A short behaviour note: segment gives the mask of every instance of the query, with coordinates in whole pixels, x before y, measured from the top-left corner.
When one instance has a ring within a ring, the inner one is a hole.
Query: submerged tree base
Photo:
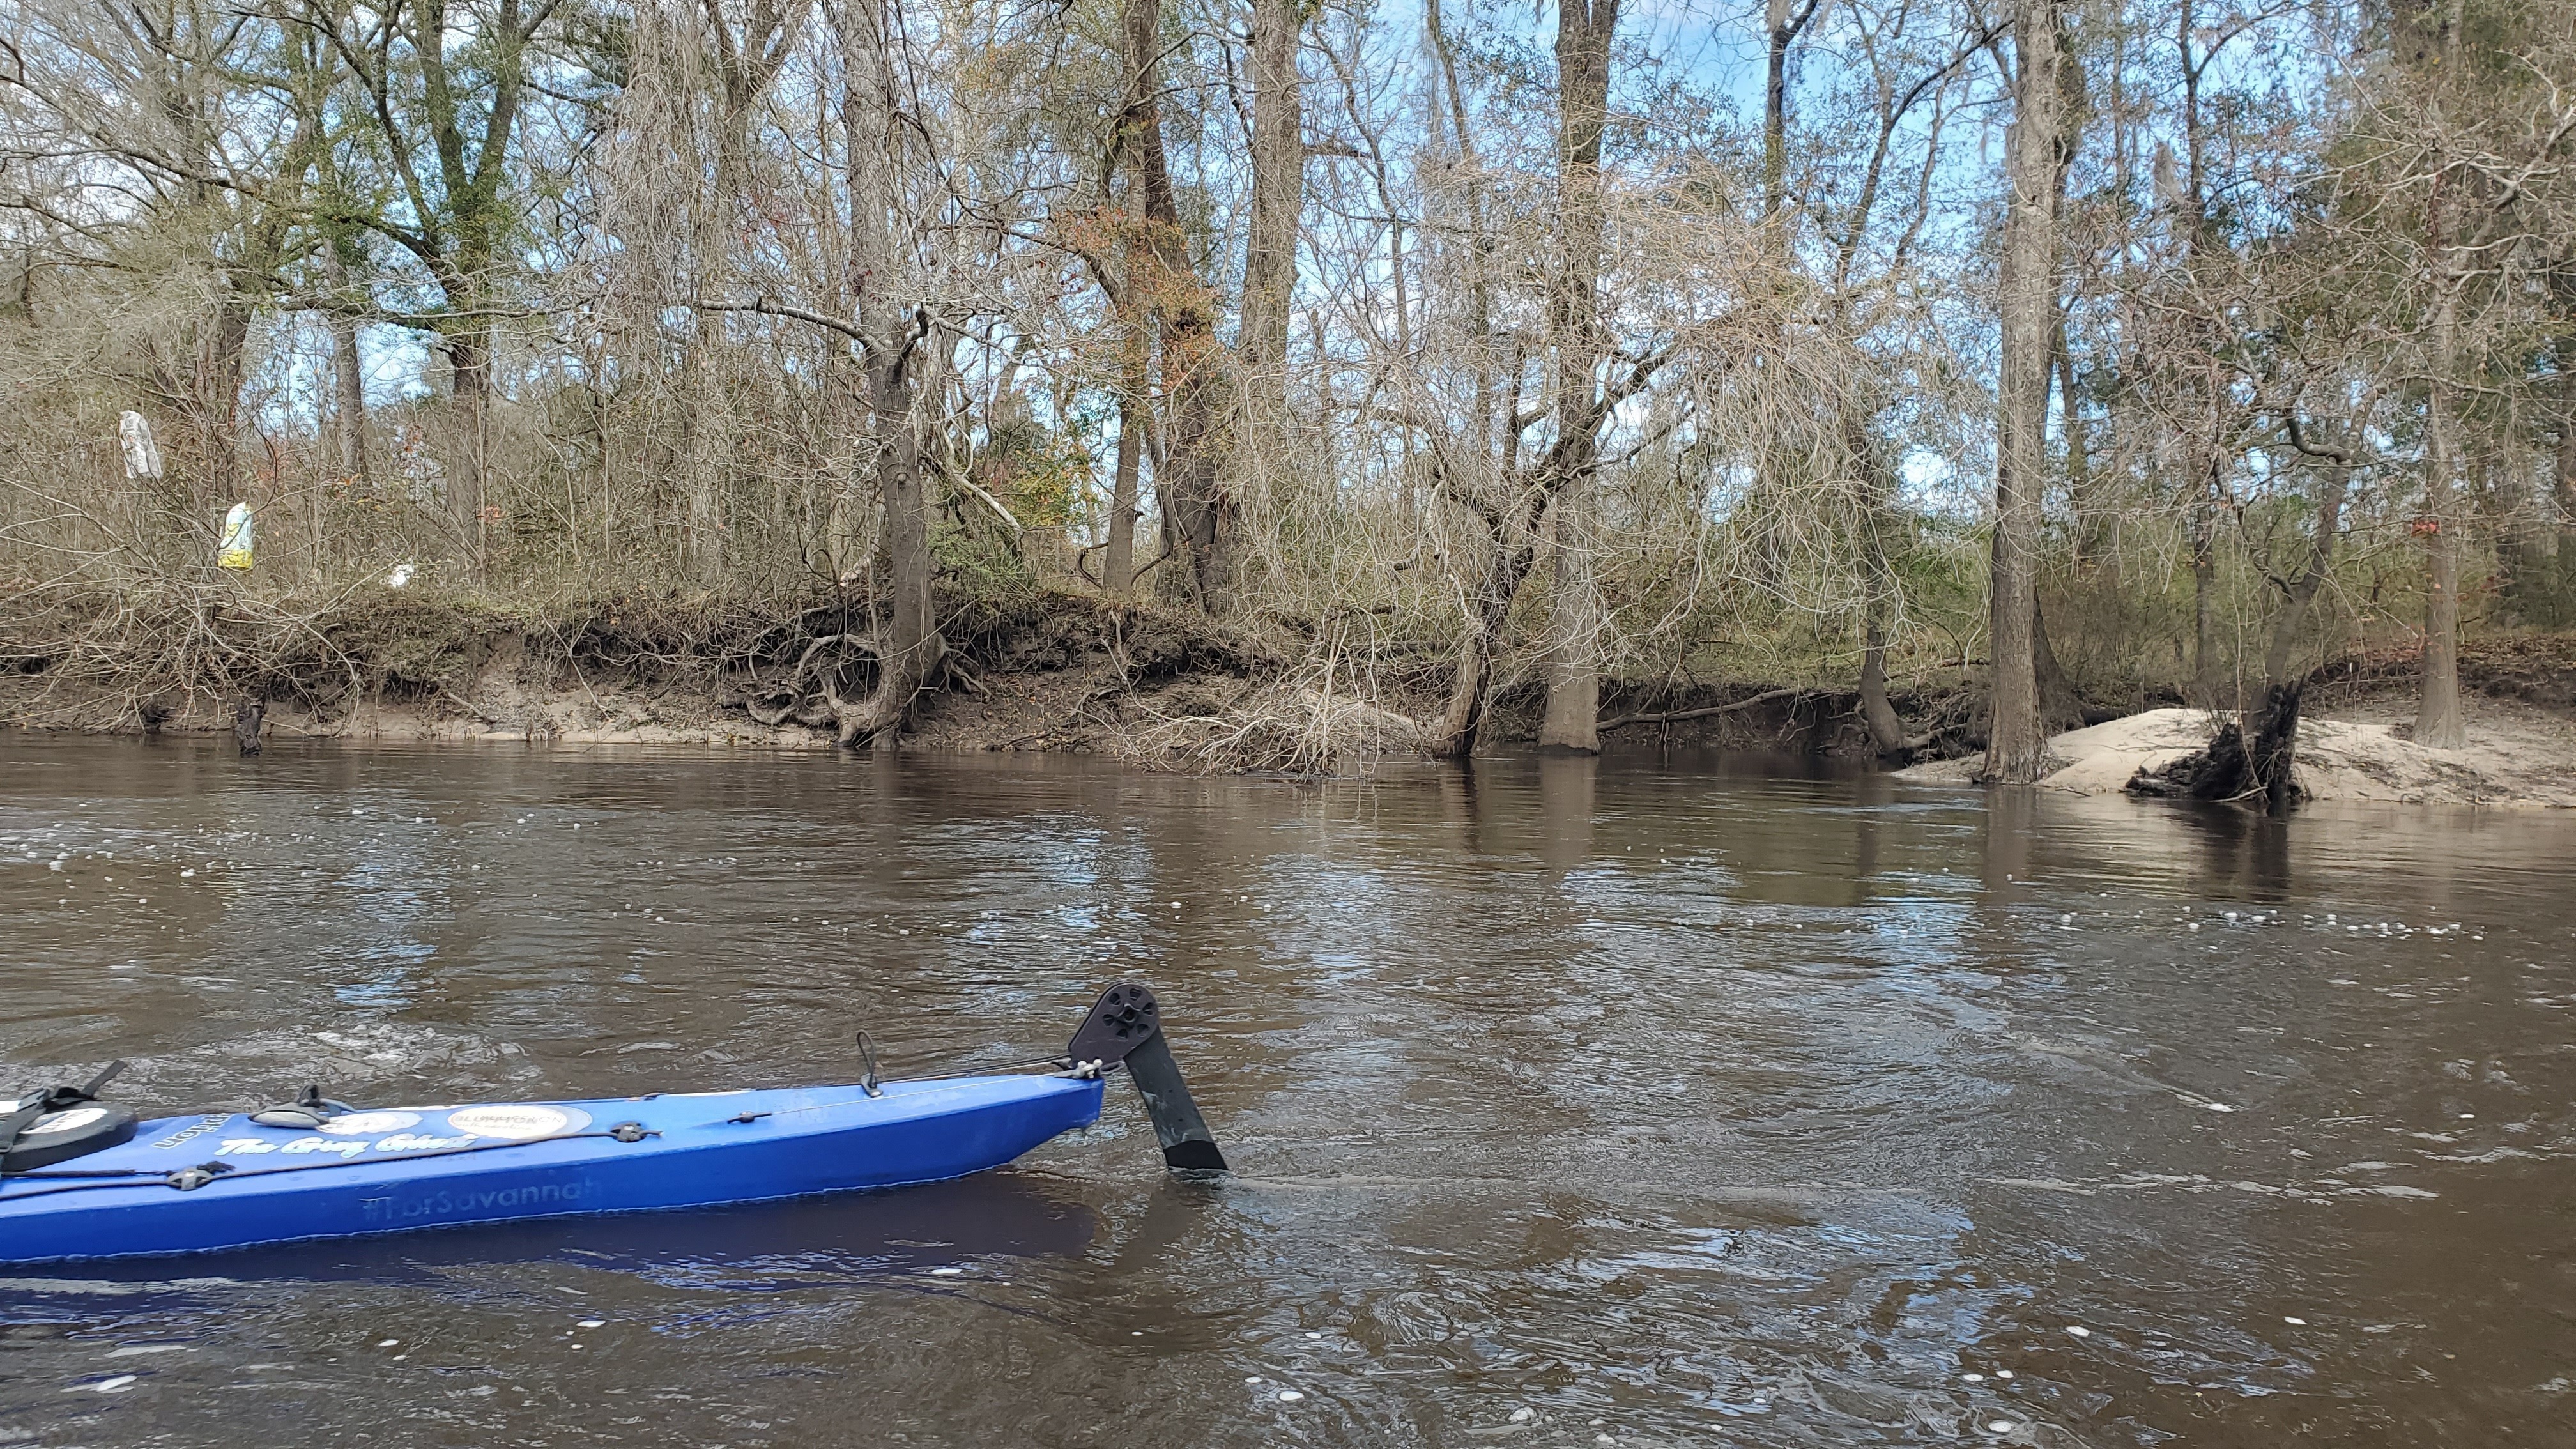
[[[2297,682],[2269,687],[2250,744],[2240,720],[2225,720],[2206,748],[2154,768],[2141,767],[2124,788],[2130,794],[2153,798],[2188,798],[2244,804],[2274,815],[2287,814],[2305,795],[2295,771],[2295,744],[2304,686]]]

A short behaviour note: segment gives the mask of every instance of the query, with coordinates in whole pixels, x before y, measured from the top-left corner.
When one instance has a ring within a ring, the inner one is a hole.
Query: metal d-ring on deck
[[[860,1084],[868,1097],[872,1099],[883,1097],[877,1061],[872,1041],[866,1031],[861,1030],[856,1033],[856,1043],[864,1061],[865,1073]]]

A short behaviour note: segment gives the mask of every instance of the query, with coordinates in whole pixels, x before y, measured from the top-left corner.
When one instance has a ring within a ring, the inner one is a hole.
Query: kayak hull
[[[261,1126],[233,1113],[147,1120],[129,1143],[0,1182],[0,1263],[181,1254],[265,1244],[588,1214],[672,1210],[934,1182],[997,1168],[1061,1133],[1096,1122],[1103,1097],[1099,1079],[1010,1076],[886,1083],[879,1098],[856,1086],[364,1111],[309,1130]]]

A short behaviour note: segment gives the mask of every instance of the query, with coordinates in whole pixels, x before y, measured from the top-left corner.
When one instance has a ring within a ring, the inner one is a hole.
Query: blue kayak
[[[84,1087],[61,1086],[0,1104],[0,1264],[174,1254],[462,1225],[741,1204],[944,1181],[999,1167],[1060,1134],[1098,1121],[1107,1074],[1123,1068],[1138,1087],[1168,1166],[1184,1172],[1227,1169],[1170,1052],[1152,991],[1125,981],[1102,993],[1049,1075],[973,1076],[878,1084],[867,1037],[868,1079],[857,1086],[655,1094],[629,1098],[363,1109],[324,1099],[316,1085],[292,1105],[144,1121],[100,1096],[125,1063],[113,1063]]]
[[[141,1121],[125,1143],[0,1179],[0,1263],[187,1253],[270,1243],[574,1215],[690,1208],[943,1181],[1001,1166],[1061,1133],[1095,1123],[1102,1109],[1103,1080],[1098,1076],[979,1076],[884,1084],[876,1097],[860,1086],[651,1095],[637,1098],[349,1110],[309,1127],[268,1126],[229,1112]]]

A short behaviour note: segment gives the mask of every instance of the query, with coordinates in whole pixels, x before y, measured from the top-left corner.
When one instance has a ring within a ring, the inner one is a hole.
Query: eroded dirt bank
[[[359,606],[300,611],[232,602],[163,609],[157,617],[106,619],[67,609],[0,619],[0,723],[39,730],[208,732],[229,730],[241,700],[262,701],[268,731],[283,736],[400,740],[461,739],[830,748],[833,734],[797,721],[798,704],[825,689],[862,693],[874,676],[866,650],[818,646],[867,633],[864,601],[829,602],[786,612],[700,601],[605,601],[559,611],[508,609],[470,598],[378,595]],[[1278,679],[1286,663],[1261,641],[1182,614],[1112,607],[1080,595],[1035,594],[1010,606],[960,609],[949,622],[953,666],[921,705],[905,746],[934,749],[1022,748],[1145,751],[1149,730]]]
[[[702,601],[604,601],[552,612],[498,607],[482,599],[378,592],[360,602],[292,609],[233,598],[167,599],[157,609],[116,599],[0,616],[0,724],[53,731],[228,731],[241,700],[261,700],[272,735],[354,739],[479,739],[815,749],[834,743],[810,706],[825,689],[858,695],[874,677],[864,650],[842,651],[827,641],[867,633],[863,601],[763,610]],[[917,750],[1080,750],[1181,769],[1351,770],[1420,753],[1422,721],[1440,710],[1451,664],[1445,647],[1393,645],[1359,668],[1287,630],[1264,636],[1156,607],[1114,607],[1091,595],[1036,591],[1008,603],[954,607],[946,624],[953,666],[921,700],[901,744]],[[1647,685],[1612,682],[1604,694],[1605,739],[1613,749],[1713,746],[1828,754],[1867,754],[1856,697],[1845,691],[1730,683]],[[1543,699],[1535,682],[1499,690],[1485,738],[1505,746],[1534,737]],[[1898,707],[1945,739],[1971,718],[1962,686],[1899,690]]]
[[[211,732],[231,729],[239,702],[260,700],[271,736],[372,740],[480,740],[826,749],[834,738],[799,707],[830,686],[855,695],[872,677],[864,652],[818,656],[821,643],[864,627],[849,600],[788,612],[698,601],[602,601],[554,613],[500,608],[474,598],[378,595],[361,605],[300,611],[233,600],[169,600],[158,614],[128,602],[0,615],[0,723],[37,730]],[[1446,683],[1447,661],[1437,649],[1393,650],[1360,674],[1274,638],[1151,607],[1114,607],[1090,595],[1037,591],[1007,604],[958,608],[949,620],[954,666],[918,706],[902,747],[944,751],[1047,750],[1101,753],[1160,768],[1349,771],[1416,755]],[[2411,743],[2413,659],[2394,654],[2354,656],[2316,671],[2300,739],[2300,785],[2312,798],[2576,806],[2576,635],[2478,640],[2463,653],[2471,743],[2461,751],[2431,751]],[[1870,758],[1873,750],[1852,692],[1747,681],[1686,684],[1612,682],[1604,692],[1604,747],[1616,751],[1717,747]],[[2206,743],[2218,717],[2201,710],[2159,707],[2056,737],[2050,789],[2103,793]],[[1983,702],[1976,679],[1899,685],[1893,701],[1922,745],[1908,778],[1964,783],[1975,769]],[[1508,746],[1535,736],[1542,691],[1527,682],[1497,694],[1487,739]]]

